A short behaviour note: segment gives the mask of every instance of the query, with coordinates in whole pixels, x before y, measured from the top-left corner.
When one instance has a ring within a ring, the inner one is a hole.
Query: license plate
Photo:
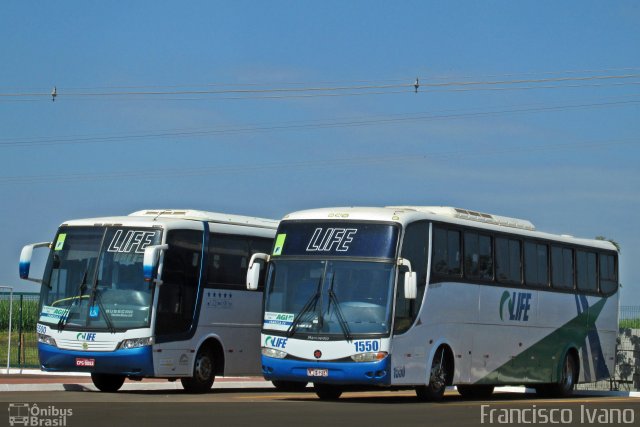
[[[307,371],[307,376],[312,377],[328,377],[328,369],[318,369],[308,368]]]
[[[75,363],[77,367],[94,367],[95,365],[95,359],[91,358],[75,358]]]

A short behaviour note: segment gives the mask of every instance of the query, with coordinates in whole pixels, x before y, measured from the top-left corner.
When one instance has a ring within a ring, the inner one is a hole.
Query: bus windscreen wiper
[[[329,299],[329,304],[327,308],[327,314],[329,314],[329,308],[332,301],[335,308],[334,309],[338,322],[342,330],[344,335],[348,342],[352,341],[351,340],[351,334],[348,325],[347,321],[345,319],[338,300],[337,296],[333,290],[334,281],[335,273],[333,273],[330,286],[328,291]]]
[[[84,271],[82,278],[77,290],[76,295],[71,298],[71,302],[65,316],[61,316],[58,322],[58,331],[62,331],[68,322],[71,314],[72,309],[75,302],[79,306],[81,305],[81,301],[86,287],[86,281],[89,268],[88,264],[87,267]]]
[[[90,302],[89,303],[89,317],[92,317],[92,309],[97,302],[99,309],[103,316],[109,332],[113,333],[117,332],[109,315],[105,310],[101,301],[100,292],[98,288],[99,279],[98,278],[99,270],[101,266],[100,255],[104,255],[103,249],[108,228],[105,228],[99,248],[98,257],[96,260],[96,266],[92,281]],[[99,313],[95,316],[95,317],[99,316]]]
[[[309,298],[303,307],[295,318],[290,326],[287,331],[287,336],[291,337],[295,332],[298,326],[301,322],[303,317],[306,313],[311,311],[315,311],[318,301],[321,295],[321,284],[322,278],[320,278],[318,285],[316,289],[316,293]]]

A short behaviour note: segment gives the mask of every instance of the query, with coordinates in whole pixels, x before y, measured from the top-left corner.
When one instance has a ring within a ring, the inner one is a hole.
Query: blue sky
[[[623,304],[640,306],[640,272],[632,267],[640,254],[640,167],[640,105],[640,5],[636,2],[514,2],[510,1],[426,2],[133,2],[126,4],[83,2],[5,2],[0,8],[0,228],[0,284],[21,286],[17,273],[19,251],[25,243],[52,239],[56,227],[66,219],[123,214],[146,208],[190,208],[278,218],[290,211],[321,206],[418,204],[450,205],[530,220],[541,230],[587,237],[603,235],[618,241],[622,247],[621,274]],[[55,85],[58,95],[54,103],[48,95]],[[420,77],[418,94],[410,85]]]

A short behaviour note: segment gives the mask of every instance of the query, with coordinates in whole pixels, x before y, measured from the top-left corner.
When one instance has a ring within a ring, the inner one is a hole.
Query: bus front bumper
[[[42,371],[77,372],[84,372],[133,376],[150,377],[154,375],[152,351],[151,346],[147,346],[130,349],[123,349],[107,352],[97,352],[66,350],[42,343],[38,343],[38,350],[40,363]]]
[[[391,380],[389,372],[390,364],[390,357],[374,362],[352,362],[310,361],[273,358],[261,355],[263,377],[271,381],[289,381],[308,382],[332,384],[386,386],[390,385]]]

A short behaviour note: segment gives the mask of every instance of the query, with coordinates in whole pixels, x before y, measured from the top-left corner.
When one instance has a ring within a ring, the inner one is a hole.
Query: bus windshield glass
[[[289,260],[282,259],[271,262],[269,270],[265,306],[264,329],[287,331],[290,335],[301,334],[335,335],[348,339],[361,334],[387,334],[389,330],[395,272],[395,264],[388,262],[379,262],[328,260]]]
[[[283,221],[278,229],[267,276],[265,300],[264,330],[286,331],[289,335],[302,334],[333,335],[348,339],[354,335],[389,334],[399,226],[395,224],[371,222],[341,221]]]
[[[160,244],[161,231],[156,229],[139,229],[119,226],[107,227],[61,227],[56,237],[45,269],[41,292],[41,304],[39,322],[63,328],[98,330],[109,330],[148,327],[150,323],[152,294],[152,287],[143,278],[143,257],[146,246]]]

